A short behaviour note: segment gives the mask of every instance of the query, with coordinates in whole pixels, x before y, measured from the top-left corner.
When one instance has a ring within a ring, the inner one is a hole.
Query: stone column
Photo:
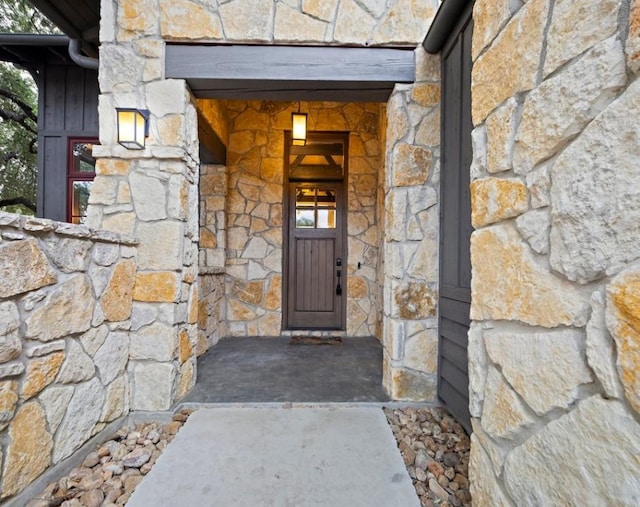
[[[393,399],[434,400],[436,395],[437,332],[439,215],[438,208],[439,186],[440,96],[439,58],[428,55],[419,47],[416,51],[416,82],[412,85],[397,85],[387,105],[386,166],[385,188],[384,277],[383,339],[384,351],[384,385]]]
[[[98,159],[87,219],[89,226],[132,235],[139,239],[133,313],[131,320],[131,343],[129,369],[131,376],[131,408],[135,410],[165,410],[195,383],[195,346],[197,341],[198,203],[198,145],[196,112],[191,95],[184,81],[163,79],[164,45],[159,32],[159,22],[152,2],[124,3],[103,2],[101,9],[100,90],[99,108],[100,124],[100,145],[93,154]],[[117,144],[115,107],[133,107],[150,110],[150,130],[145,150],[128,150]]]

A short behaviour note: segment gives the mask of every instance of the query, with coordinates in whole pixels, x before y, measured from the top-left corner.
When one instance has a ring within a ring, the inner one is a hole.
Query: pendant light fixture
[[[292,144],[296,146],[303,146],[306,144],[307,122],[307,113],[300,113],[300,101],[298,104],[298,112],[292,112]]]

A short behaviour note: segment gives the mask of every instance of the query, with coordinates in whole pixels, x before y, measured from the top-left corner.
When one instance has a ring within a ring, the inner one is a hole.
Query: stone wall
[[[123,29],[156,31],[159,23],[161,36],[166,40],[302,43],[377,45],[390,45],[407,44],[413,46],[422,40],[437,9],[438,0],[235,0],[226,1],[197,0],[137,0],[128,2],[121,15]],[[153,18],[145,16],[146,12],[155,14]],[[159,5],[159,20],[156,14]]]
[[[385,251],[385,234],[384,229],[386,212],[385,207],[386,155],[387,143],[386,139],[387,131],[387,105],[383,104],[380,109],[379,128],[380,135],[381,159],[378,172],[378,184],[376,196],[376,220],[379,225],[377,271],[377,285],[375,295],[376,306],[379,310],[379,315],[376,324],[376,331],[375,335],[381,343],[384,342],[383,309],[384,309],[384,292],[385,270],[386,266],[384,257]]]
[[[436,375],[438,351],[437,323],[439,220],[440,71],[439,57],[428,55],[420,47],[416,52],[416,82],[411,85],[397,85],[387,104],[386,165],[384,184],[385,197],[384,252],[384,308],[383,331],[385,387],[394,399],[435,400],[437,380]]]
[[[284,131],[291,128],[291,113],[298,109],[298,103],[261,101],[226,101],[229,123],[226,269],[227,273],[227,311],[228,331],[231,336],[277,336],[281,334],[282,319],[283,202]],[[374,104],[303,102],[300,109],[308,114],[308,129],[323,131],[349,131],[348,223],[347,296],[347,335],[352,336],[370,336],[375,334],[379,311],[376,306],[379,232],[376,217],[377,176],[380,169],[379,119],[380,105]]]
[[[133,322],[132,305],[136,276],[136,242],[111,233],[93,231],[86,227],[0,213],[0,461],[2,465],[0,497],[7,498],[19,492],[49,467],[65,459],[108,423],[129,412],[130,395],[128,362],[137,349],[130,341],[129,329]]]
[[[196,351],[198,357],[205,353],[209,348],[216,344],[219,340],[227,335],[226,329],[225,302],[224,294],[225,284],[225,278],[224,271],[204,268],[200,272],[198,279],[199,296],[198,307],[198,337]]]
[[[87,224],[93,228],[130,234],[139,240],[138,259],[131,331],[132,341],[136,346],[130,365],[132,394],[131,407],[135,410],[165,410],[193,386],[196,378],[197,325],[198,311],[199,169],[196,103],[183,80],[164,79],[164,46],[155,2],[101,2],[99,96],[100,146],[95,146],[96,176],[89,203]],[[145,150],[128,150],[117,144],[115,107],[136,107],[150,111],[149,132]]]
[[[198,307],[198,336],[196,352],[199,357],[227,334],[225,287],[226,239],[227,171],[226,166],[218,165],[202,165],[200,169],[200,186],[199,190],[200,208],[200,226],[198,292],[199,296]],[[224,138],[228,138],[226,116],[218,101],[198,100],[198,108],[207,119],[211,119],[216,131]],[[212,115],[212,110],[218,114]]]
[[[199,255],[199,268],[215,269],[224,271],[226,260],[227,229],[226,220],[227,192],[228,179],[226,166],[218,165],[202,165],[200,169],[200,179],[199,198],[200,202]]]
[[[640,500],[640,247],[640,78],[640,1],[611,0],[500,2],[476,0],[474,14],[472,95],[474,155],[471,190],[474,232],[471,247],[473,272],[471,317],[474,321],[469,335],[470,405],[474,429],[470,470],[473,499],[476,505],[637,505]]]

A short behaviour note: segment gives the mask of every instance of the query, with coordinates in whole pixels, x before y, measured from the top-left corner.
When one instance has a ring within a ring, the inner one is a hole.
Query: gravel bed
[[[112,507],[125,505],[136,487],[145,475],[149,473],[160,454],[173,439],[190,414],[190,409],[174,414],[172,423],[160,424],[154,422],[137,424],[134,428],[124,427],[117,431],[113,437],[88,455],[80,466],[73,469],[69,475],[47,485],[42,493],[27,503],[26,507]]]
[[[470,453],[470,439],[464,430],[445,410],[437,408],[414,408],[394,409],[384,408],[385,414],[396,439],[407,469],[423,507],[466,507],[472,505],[468,478],[468,465]]]

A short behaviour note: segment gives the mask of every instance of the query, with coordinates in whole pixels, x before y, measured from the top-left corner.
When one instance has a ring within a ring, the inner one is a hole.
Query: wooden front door
[[[471,294],[471,268],[470,255],[471,217],[469,184],[472,155],[471,136],[471,49],[472,21],[470,4],[463,14],[442,50],[442,139],[440,245],[439,350],[438,377],[438,395],[452,414],[467,430],[471,431],[469,408],[467,351]]]
[[[289,241],[288,258],[289,262],[288,283],[288,323],[290,328],[309,328],[342,329],[342,299],[347,296],[344,287],[344,269],[346,265],[343,247],[341,219],[338,215],[342,212],[343,192],[342,183],[289,183]]]
[[[285,320],[287,329],[316,329],[343,330],[345,325],[346,277],[346,213],[345,198],[346,152],[348,137],[343,134],[321,133],[309,133],[306,146],[287,146],[285,152],[287,163],[287,176],[285,270]],[[290,136],[285,136],[287,144]]]

